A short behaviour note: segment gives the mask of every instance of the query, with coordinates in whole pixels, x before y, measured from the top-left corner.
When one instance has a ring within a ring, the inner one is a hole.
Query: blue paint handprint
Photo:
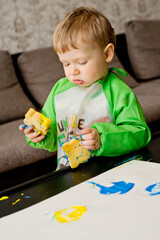
[[[113,185],[111,187],[107,187],[96,183],[91,181],[88,181],[88,183],[94,184],[92,185],[100,188],[100,192],[101,194],[105,194],[108,195],[117,193],[122,194],[124,194],[131,190],[134,186],[136,184],[132,183],[127,183],[123,181],[116,182],[112,182]]]
[[[157,183],[152,185],[151,185],[146,188],[146,191],[150,192],[150,195],[156,195],[160,194],[160,182]]]

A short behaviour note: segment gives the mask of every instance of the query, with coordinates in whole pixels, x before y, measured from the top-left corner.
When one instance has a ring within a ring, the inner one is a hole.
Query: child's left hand
[[[81,144],[84,148],[92,150],[97,150],[99,149],[101,144],[100,137],[100,136],[97,130],[93,128],[84,128],[83,130],[76,132],[76,134],[77,136],[82,135],[82,139]]]

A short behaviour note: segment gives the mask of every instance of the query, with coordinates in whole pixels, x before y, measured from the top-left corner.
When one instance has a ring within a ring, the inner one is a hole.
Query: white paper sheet
[[[52,240],[71,239],[101,240],[105,239],[112,240],[152,240],[150,239],[159,240],[160,238],[160,164],[135,160],[110,170],[59,194],[28,208],[0,219],[0,240],[27,240],[31,239],[36,240]],[[66,223],[59,222],[60,218],[67,221],[74,220]],[[56,212],[59,218],[54,217]],[[75,220],[75,215],[80,218]],[[76,206],[77,210],[72,207]]]

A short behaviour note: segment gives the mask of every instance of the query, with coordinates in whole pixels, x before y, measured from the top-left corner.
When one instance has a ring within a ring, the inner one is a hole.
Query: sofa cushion
[[[38,103],[42,106],[44,105],[44,101],[45,101],[49,93],[54,85],[60,78],[64,77],[64,73],[62,64],[61,64],[57,55],[54,51],[52,47],[46,47],[48,48],[44,48],[26,52],[23,53],[19,56],[18,61],[19,67],[24,80],[28,88],[32,95]]]
[[[44,104],[50,92],[53,87],[53,82],[45,82],[47,83],[32,84],[28,84],[28,89],[32,94],[41,107],[43,107]]]
[[[150,123],[156,121],[160,119],[160,83],[160,79],[156,79],[149,82],[145,82],[140,84],[140,85],[133,89],[133,91],[137,97],[143,109],[144,113],[146,117],[147,122]]]
[[[127,77],[124,78],[120,76],[128,86],[132,88],[138,86],[138,82],[136,82],[136,80],[128,73]],[[117,55],[115,53],[113,60],[109,63],[109,67],[112,67],[121,68],[125,70],[124,66],[122,65]]]
[[[128,22],[125,27],[126,36],[128,48],[128,53],[130,60],[132,68],[135,74],[135,77],[140,80],[146,80],[160,77],[160,39],[159,41],[160,33],[160,20],[136,20],[134,21]]]
[[[4,172],[19,167],[30,164],[31,163],[56,155],[56,152],[52,152],[52,153],[45,150],[32,148],[27,143],[23,132],[21,132],[18,128],[21,123],[22,125],[23,119],[19,119],[19,120],[14,121],[0,125],[1,138],[0,157],[0,172]],[[55,160],[56,162],[56,157]]]
[[[18,82],[14,69],[11,57],[7,51],[0,51],[0,114],[0,123],[8,122],[8,121],[16,119],[23,117],[30,107],[34,107],[30,101],[26,95],[24,93],[19,83]]]
[[[6,51],[0,51],[0,89],[6,88],[7,87],[12,86],[12,85],[17,83],[17,80],[16,75],[14,71],[13,64],[12,60],[8,52]]]

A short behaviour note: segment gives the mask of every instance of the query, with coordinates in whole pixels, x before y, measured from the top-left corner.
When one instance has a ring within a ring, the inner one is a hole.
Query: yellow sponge
[[[33,125],[34,127],[33,126],[33,131],[40,131],[41,134],[46,135],[49,129],[51,122],[51,120],[50,119],[46,117],[42,114],[36,111],[32,108],[30,108],[28,112],[25,115],[24,123],[29,126],[29,125]]]
[[[72,138],[69,142],[67,142],[62,145],[62,149],[64,150],[66,155],[67,155],[71,168],[76,168],[80,163],[84,162],[90,158],[91,156],[91,151],[87,149],[80,145],[79,139],[78,141],[76,138]]]

